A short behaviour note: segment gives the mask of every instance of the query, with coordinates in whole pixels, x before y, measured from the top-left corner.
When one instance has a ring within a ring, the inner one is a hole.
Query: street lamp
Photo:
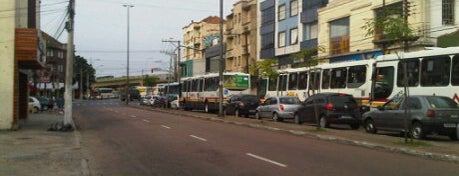
[[[130,104],[129,103],[130,98],[129,91],[129,28],[130,25],[129,20],[129,9],[135,6],[131,4],[122,4],[124,5],[122,6],[127,8],[127,55],[126,78],[126,105]]]

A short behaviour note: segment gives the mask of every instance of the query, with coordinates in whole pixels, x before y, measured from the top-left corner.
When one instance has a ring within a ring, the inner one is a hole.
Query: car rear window
[[[243,96],[241,99],[245,102],[253,103],[257,103],[259,102],[259,98],[256,96]]]
[[[329,100],[335,104],[347,104],[352,103],[356,104],[356,103],[355,99],[351,96],[347,95],[332,95],[334,96],[330,96]]]
[[[458,108],[458,106],[456,102],[453,102],[455,101],[451,99],[446,97],[426,97],[427,100],[429,104],[432,108]]]
[[[280,98],[280,103],[285,104],[299,104],[300,102],[298,98],[294,97],[284,97]]]

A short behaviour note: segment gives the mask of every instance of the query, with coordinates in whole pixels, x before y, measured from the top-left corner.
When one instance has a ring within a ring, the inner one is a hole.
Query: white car
[[[34,114],[35,113],[38,113],[40,109],[41,105],[37,98],[33,97],[29,97],[28,100],[29,98],[29,108],[33,109]]]

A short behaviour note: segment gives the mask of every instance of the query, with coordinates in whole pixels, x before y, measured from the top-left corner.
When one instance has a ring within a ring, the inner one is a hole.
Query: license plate
[[[454,123],[445,123],[444,126],[446,128],[456,128],[457,125]]]
[[[353,117],[352,116],[348,116],[344,115],[345,116],[341,116],[341,119],[353,119]]]

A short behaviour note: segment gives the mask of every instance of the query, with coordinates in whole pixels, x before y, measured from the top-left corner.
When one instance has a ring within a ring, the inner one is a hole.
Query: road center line
[[[281,167],[287,167],[287,165],[271,160],[260,156],[255,155],[250,153],[246,153],[247,155],[260,160],[274,164]]]
[[[150,121],[148,120],[143,119],[144,122],[150,123]]]
[[[171,129],[172,128],[164,125],[161,125],[162,127],[167,129]]]
[[[202,141],[208,141],[206,139],[193,135],[189,135],[189,136]]]

